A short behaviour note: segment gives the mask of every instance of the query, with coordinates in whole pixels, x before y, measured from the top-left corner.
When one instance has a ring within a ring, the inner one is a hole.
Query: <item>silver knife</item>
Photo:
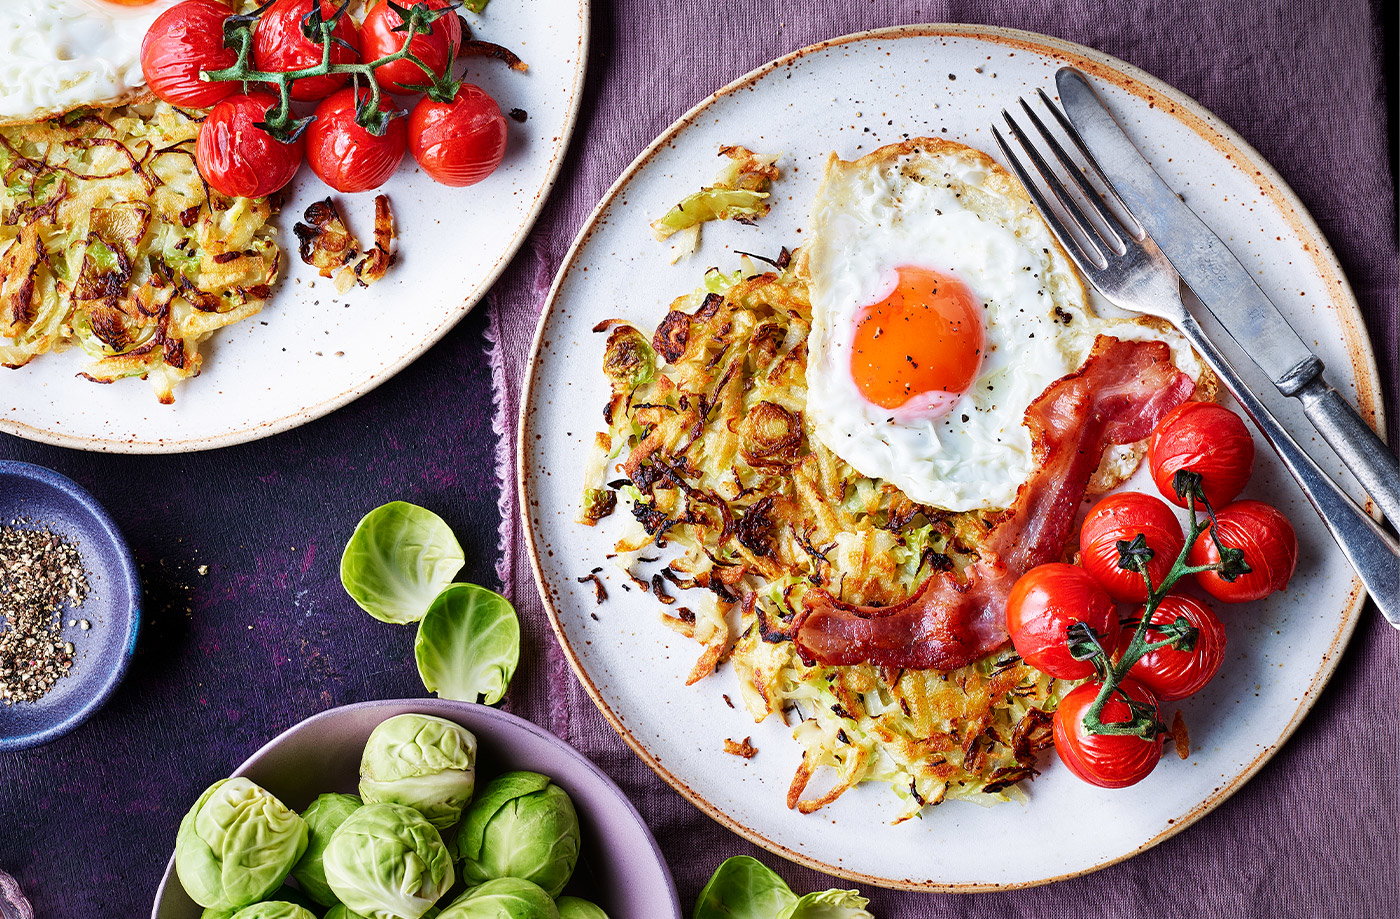
[[[1173,191],[1132,143],[1080,71],[1066,66],[1057,72],[1056,81],[1062,107],[1118,194],[1171,262],[1185,283],[1284,395],[1299,399],[1309,420],[1360,482],[1392,526],[1400,526],[1400,461],[1349,402],[1325,381],[1323,362],[1310,350],[1228,247]]]

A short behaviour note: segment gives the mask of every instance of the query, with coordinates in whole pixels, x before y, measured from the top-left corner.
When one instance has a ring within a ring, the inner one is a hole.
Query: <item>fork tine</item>
[[[1117,205],[1122,214],[1131,222],[1130,230],[1135,238],[1140,239],[1146,234],[1141,224],[1098,165],[1097,160],[1084,143],[1079,133],[1070,122],[1060,107],[1054,104],[1043,88],[1037,90],[1038,95],[1044,105],[1051,113],[1065,135],[1076,147],[1082,159],[1082,164],[1092,171],[1102,187]],[[1076,178],[1086,187],[1091,188],[1080,172],[1075,171]]]
[[[1066,172],[1072,177],[1086,202],[1101,221],[1101,234],[1118,255],[1125,252],[1127,243],[1123,236],[1125,230],[1115,214],[1108,208],[1075,162],[1024,97],[1020,101],[1021,107],[1039,132],[1043,141],[1052,151]],[[1055,109],[1047,98],[1042,98],[1048,108]]]
[[[1078,205],[1069,195],[1063,185],[1008,111],[1003,110],[1003,116],[1012,134],[1029,157],[1046,187],[1054,194],[1064,215],[1076,229],[1095,257],[1089,260],[1102,267],[1108,264],[1108,254],[1104,249],[1104,241]],[[1030,174],[1010,150],[1009,145],[998,132],[997,137],[1004,152],[1013,163],[1022,182],[1033,195],[1038,208],[1068,249],[1068,239],[1074,237],[1065,228],[1063,223],[1051,217],[1052,211],[1045,197],[1030,179]]]
[[[1091,253],[1062,221],[1048,199],[1041,191],[1039,185],[1018,157],[999,128],[993,124],[992,133],[1012,169],[1032,198],[1037,208],[1056,236],[1075,262],[1085,271],[1090,264],[1101,269],[1107,265],[1107,259],[1097,245],[1095,237],[1090,236],[1087,241],[1092,249]]]

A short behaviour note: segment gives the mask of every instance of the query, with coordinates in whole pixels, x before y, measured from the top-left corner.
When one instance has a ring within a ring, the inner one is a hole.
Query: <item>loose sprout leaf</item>
[[[768,193],[739,189],[730,189],[710,186],[687,196],[662,217],[652,223],[652,229],[657,239],[664,241],[677,232],[717,219],[756,218],[766,214],[765,200],[769,197]]]
[[[485,704],[496,704],[504,696],[518,663],[520,647],[519,621],[513,607],[504,597],[477,585],[453,584],[439,594],[422,619],[415,644],[415,657],[425,688],[443,698],[472,702],[483,696]]]
[[[341,561],[341,578],[346,591],[359,606],[374,617],[386,622],[404,624],[422,619],[438,595],[450,584],[465,562],[463,550],[448,525],[434,513],[416,505],[395,501],[375,509],[361,520],[347,545]]]
[[[779,876],[760,862],[748,856],[736,856],[728,859],[719,866],[701,893],[695,908],[693,919],[772,919],[785,916],[798,904],[799,899]]]
[[[673,263],[694,253],[698,248],[700,239],[699,228],[704,223],[715,220],[737,220],[750,223],[766,215],[772,207],[768,200],[772,183],[780,176],[775,164],[777,157],[758,155],[742,147],[721,147],[720,155],[728,157],[729,161],[712,184],[688,195],[661,217],[650,225],[657,240],[663,241],[682,233],[673,247]]]

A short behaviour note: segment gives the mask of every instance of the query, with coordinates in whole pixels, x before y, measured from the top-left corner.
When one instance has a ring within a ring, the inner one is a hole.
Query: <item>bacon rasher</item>
[[[959,577],[941,572],[926,580],[910,599],[889,607],[864,607],[847,604],[819,589],[810,592],[793,636],[800,654],[806,662],[833,665],[868,663],[895,668],[953,670],[981,658],[1006,643],[1005,604],[1013,583],[1028,569],[1057,558],[1071,534],[1076,512],[1107,447],[1143,440],[1167,412],[1191,396],[1195,383],[1172,364],[1169,347],[1161,342],[1126,341],[1100,335],[1083,367],[1052,384],[1026,411],[1037,466],[1007,514],[980,549],[980,558]]]

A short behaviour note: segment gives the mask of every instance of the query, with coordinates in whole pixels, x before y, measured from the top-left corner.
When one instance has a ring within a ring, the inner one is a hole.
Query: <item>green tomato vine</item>
[[[375,70],[399,60],[408,60],[423,70],[426,83],[412,88],[439,102],[451,102],[462,82],[452,78],[453,64],[461,47],[448,47],[448,62],[442,73],[438,73],[409,50],[414,37],[431,34],[435,22],[445,16],[455,16],[463,4],[457,0],[440,7],[431,7],[421,0],[406,6],[387,0],[388,6],[404,20],[394,31],[405,33],[401,49],[369,62],[333,63],[332,55],[335,45],[350,47],[333,33],[347,12],[351,0],[344,0],[331,16],[323,15],[320,3],[314,3],[300,22],[303,35],[322,46],[322,58],[316,65],[284,72],[258,70],[252,63],[254,32],[258,21],[270,6],[270,2],[246,14],[236,14],[225,20],[224,44],[237,52],[237,61],[225,69],[201,72],[201,77],[209,81],[271,84],[277,88],[279,102],[257,126],[282,143],[293,143],[315,119],[314,114],[298,118],[293,112],[291,89],[297,80],[329,75],[348,74],[358,90],[362,79],[369,92],[368,99],[357,99],[355,121],[376,137],[384,135],[391,119],[404,113],[383,107],[381,89],[374,77]]]
[[[1094,701],[1085,711],[1082,721],[1088,733],[1103,735],[1134,735],[1150,741],[1168,730],[1158,719],[1155,706],[1130,698],[1120,685],[1140,659],[1149,653],[1167,647],[1193,652],[1199,631],[1182,615],[1167,623],[1152,623],[1158,607],[1183,577],[1206,571],[1215,571],[1228,582],[1252,570],[1240,549],[1220,543],[1216,514],[1201,488],[1201,475],[1182,469],[1173,476],[1173,488],[1187,503],[1189,522],[1185,544],[1160,584],[1154,586],[1147,564],[1155,557],[1143,534],[1117,542],[1119,568],[1140,573],[1146,583],[1148,595],[1141,619],[1137,623],[1131,640],[1115,664],[1096,633],[1084,623],[1074,623],[1068,630],[1071,656],[1093,663],[1102,686]],[[1187,561],[1189,553],[1201,534],[1208,531],[1219,552],[1219,563],[1192,567]],[[1102,710],[1116,692],[1128,706],[1130,717],[1124,722],[1103,722]],[[1157,641],[1147,640],[1149,627],[1165,636]],[[1204,519],[1197,515],[1198,500],[1206,513]]]

